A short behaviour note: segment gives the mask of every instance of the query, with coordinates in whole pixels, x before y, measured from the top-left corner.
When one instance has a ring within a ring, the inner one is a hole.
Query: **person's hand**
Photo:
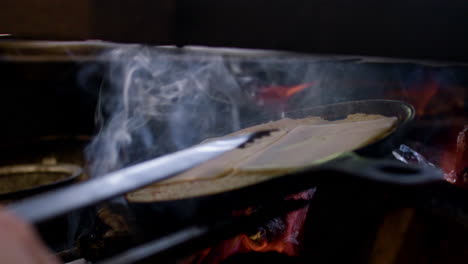
[[[61,262],[51,253],[41,241],[34,228],[5,209],[0,209],[0,263],[11,264],[57,264]]]

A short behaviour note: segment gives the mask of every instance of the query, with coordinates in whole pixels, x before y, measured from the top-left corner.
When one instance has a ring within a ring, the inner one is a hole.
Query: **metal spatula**
[[[257,138],[264,136],[269,135],[271,131],[261,131],[257,132],[239,135],[212,141],[135,165],[130,167],[107,174],[101,177],[95,178],[88,181],[65,188],[32,197],[10,205],[9,209],[27,221],[34,223],[40,222],[66,213],[81,208],[101,202],[124,194],[165,179],[169,178],[229,151],[242,146]]]

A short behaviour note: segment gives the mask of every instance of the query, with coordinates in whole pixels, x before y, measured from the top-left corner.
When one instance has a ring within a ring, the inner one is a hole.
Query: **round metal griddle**
[[[76,165],[70,164],[42,164],[24,164],[0,167],[0,181],[3,180],[8,181],[9,187],[4,185],[0,191],[0,199],[19,198],[38,193],[71,183],[79,177],[82,173],[82,168]]]
[[[380,158],[391,153],[399,144],[405,129],[414,116],[414,108],[409,104],[401,101],[379,100],[368,100],[341,103],[315,107],[287,113],[285,117],[302,118],[309,116],[318,116],[328,120],[345,119],[347,115],[355,113],[377,114],[398,117],[397,125],[392,133],[378,141],[357,150],[352,154],[341,156],[327,162],[285,175],[244,187],[219,193],[177,200],[150,202],[129,202],[129,207],[134,210],[136,221],[147,230],[157,230],[156,233],[174,230],[183,226],[200,222],[212,221],[219,216],[225,216],[231,214],[233,210],[240,209],[256,204],[271,203],[282,200],[285,196],[311,188],[324,183],[338,184],[353,181],[361,181],[371,184],[395,186],[416,185],[434,181],[439,181],[443,178],[437,172],[427,169],[409,167],[396,161],[381,159],[367,159],[371,158]],[[164,231],[159,230],[162,225]],[[158,224],[154,225],[156,218]]]

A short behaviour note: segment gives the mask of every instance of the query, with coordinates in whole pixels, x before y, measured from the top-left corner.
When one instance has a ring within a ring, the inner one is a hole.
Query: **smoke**
[[[150,47],[135,45],[111,50],[102,55],[101,61],[106,63],[105,77],[99,93],[99,100],[96,116],[99,132],[87,149],[86,154],[91,175],[97,176],[122,167],[191,146],[207,138],[220,136],[247,126],[280,118],[284,112],[302,108],[348,100],[381,98],[385,88],[369,90],[369,86],[375,87],[373,80],[380,82],[383,74],[374,68],[352,62],[321,59],[300,55],[275,53],[253,54],[231,54],[224,52],[203,52],[191,50]],[[309,84],[307,88],[285,98],[276,98],[272,101],[267,101],[261,96],[275,89],[287,89],[301,84]],[[82,77],[90,76],[94,68],[87,67],[83,71]],[[362,80],[369,80],[372,75],[369,85]],[[80,82],[86,84],[86,80]]]
[[[100,128],[99,133],[88,147],[86,152],[90,165],[91,175],[96,176],[136,162],[193,145],[208,137],[216,136],[240,129],[239,108],[250,100],[248,95],[242,91],[234,76],[228,69],[223,58],[219,56],[180,56],[170,51],[139,46],[115,49],[103,55],[103,59],[109,63],[105,80],[100,92],[96,120]]]

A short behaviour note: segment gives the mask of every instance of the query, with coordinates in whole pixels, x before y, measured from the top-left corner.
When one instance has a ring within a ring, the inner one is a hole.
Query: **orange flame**
[[[441,83],[431,78],[421,83],[407,87],[404,91],[391,92],[390,97],[396,99],[407,101],[412,104],[415,108],[417,116],[423,119],[429,117],[448,116],[452,117],[453,114],[459,114],[462,110],[464,106],[463,94],[451,92],[448,86],[443,89]],[[460,122],[468,122],[468,118],[464,117],[457,123],[453,123],[451,128],[444,134],[444,138],[433,138],[438,141],[442,140],[444,145],[440,152],[440,158],[437,165],[444,170],[446,180],[456,185],[468,187],[468,126],[463,127]],[[454,90],[460,91],[460,87],[450,87]]]
[[[303,83],[305,84],[301,84],[292,86],[272,86],[264,87],[260,88],[259,92],[257,96],[257,99],[264,101],[279,101],[287,99],[297,93],[313,85],[313,83]]]
[[[409,87],[403,91],[395,92],[391,92],[391,97],[397,99],[401,99],[407,101],[413,105],[416,111],[417,116],[424,116],[427,110],[427,107],[438,91],[440,86],[438,82],[432,79],[430,79],[420,84],[414,85]]]
[[[191,259],[189,263],[206,264],[210,264],[219,263],[236,254],[240,254],[253,251],[260,252],[268,252],[275,251],[290,256],[297,256],[300,250],[299,246],[302,238],[301,236],[304,226],[309,208],[309,206],[307,206],[287,214],[283,221],[287,225],[281,233],[269,239],[265,233],[269,230],[260,231],[253,235],[241,234],[231,239],[226,240],[211,248],[208,248],[198,253],[196,257]],[[311,199],[315,190],[312,189],[286,198],[296,200],[300,199],[309,200]]]

